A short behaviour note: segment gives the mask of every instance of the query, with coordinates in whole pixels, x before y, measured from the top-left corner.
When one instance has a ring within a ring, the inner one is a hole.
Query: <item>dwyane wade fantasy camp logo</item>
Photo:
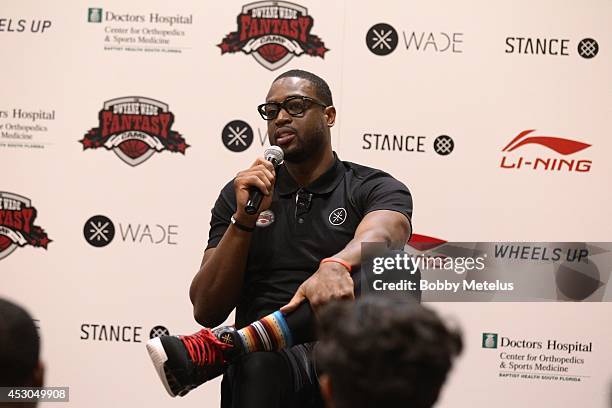
[[[32,207],[30,199],[13,193],[5,192],[0,192],[0,259],[5,258],[18,248],[28,245],[35,247],[41,247],[47,249],[47,245],[51,242],[44,230],[41,227],[33,225],[37,215],[37,209]]]
[[[90,129],[81,141],[84,150],[102,148],[114,151],[117,156],[126,163],[132,166],[136,166],[148,160],[153,154],[165,151],[185,153],[186,148],[189,147],[182,135],[171,129],[175,118],[167,104],[156,100],[144,97],[122,97],[104,102],[103,108],[98,115],[99,127]]]
[[[328,51],[323,42],[318,36],[310,34],[314,22],[313,18],[309,16],[306,8],[293,3],[278,1],[260,1],[246,4],[237,18],[238,29],[234,32],[230,32],[218,46],[221,50],[221,54],[241,52],[252,55],[263,67],[273,71],[283,66],[295,56],[307,55],[324,58],[324,54]]]

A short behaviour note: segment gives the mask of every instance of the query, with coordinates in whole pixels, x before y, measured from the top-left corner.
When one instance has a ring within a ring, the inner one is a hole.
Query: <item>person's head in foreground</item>
[[[461,335],[445,325],[435,312],[416,303],[408,304],[382,297],[365,297],[352,302],[336,302],[324,308],[319,319],[319,343],[316,350],[316,360],[322,394],[328,407],[340,408],[377,407],[411,407],[422,408],[434,406],[455,357],[462,351]]]
[[[43,367],[39,359],[40,341],[33,319],[24,309],[17,305],[4,299],[0,299],[0,387],[43,387]],[[10,406],[14,407],[27,405],[17,405],[11,402]],[[36,404],[31,402],[31,406]]]

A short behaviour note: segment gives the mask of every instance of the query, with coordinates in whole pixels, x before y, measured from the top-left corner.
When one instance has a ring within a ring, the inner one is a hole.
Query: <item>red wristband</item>
[[[338,258],[330,257],[332,258],[326,258],[320,261],[320,265],[321,264],[329,262],[332,262],[340,264],[345,267],[348,271],[350,273],[351,273],[352,267],[350,264],[342,259]]]

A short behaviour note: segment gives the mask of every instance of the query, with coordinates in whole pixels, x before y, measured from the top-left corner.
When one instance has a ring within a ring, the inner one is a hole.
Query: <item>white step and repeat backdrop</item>
[[[612,73],[612,4],[609,0],[567,1],[348,1],[260,2],[72,0],[60,3],[36,1],[4,2],[0,7],[1,96],[0,101],[0,162],[4,171],[0,186],[0,295],[24,304],[36,319],[42,336],[47,386],[70,386],[71,407],[135,406],[218,407],[219,381],[212,381],[182,399],[170,400],[159,383],[143,346],[148,338],[165,332],[190,333],[197,330],[188,298],[188,286],[199,265],[207,235],[210,210],[221,186],[267,147],[265,125],[254,108],[263,101],[272,78],[289,68],[312,70],[329,81],[338,111],[338,123],[331,133],[340,158],[384,169],[408,185],[414,196],[414,233],[451,241],[611,241],[612,233],[611,151]],[[468,346],[443,394],[439,407],[606,406],[612,375],[610,303],[556,303],[441,303],[432,305],[462,326]],[[564,370],[529,378],[502,374],[518,370],[500,355],[504,352],[565,357]],[[548,348],[549,342],[590,344],[590,350],[571,352]]]

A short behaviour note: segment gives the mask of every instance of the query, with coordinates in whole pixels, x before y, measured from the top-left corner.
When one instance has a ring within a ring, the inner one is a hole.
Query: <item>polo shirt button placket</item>
[[[302,188],[297,190],[295,204],[296,202],[295,213],[296,231],[301,234],[304,233],[307,226],[305,224],[306,219],[305,218],[311,207],[312,194]]]

